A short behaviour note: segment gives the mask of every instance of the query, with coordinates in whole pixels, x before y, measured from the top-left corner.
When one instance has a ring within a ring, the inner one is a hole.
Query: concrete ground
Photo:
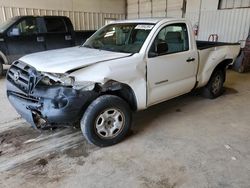
[[[250,188],[250,74],[240,74],[228,70],[225,94],[216,100],[205,99],[196,94],[189,94],[153,107],[145,111],[135,114],[133,130],[126,140],[115,146],[107,148],[98,148],[86,143],[79,130],[72,128],[64,128],[52,131],[39,132],[32,129],[23,121],[9,104],[5,95],[5,79],[0,79],[0,187],[23,187],[27,188],[40,187],[53,187],[122,188],[133,187],[144,188],[245,188]]]

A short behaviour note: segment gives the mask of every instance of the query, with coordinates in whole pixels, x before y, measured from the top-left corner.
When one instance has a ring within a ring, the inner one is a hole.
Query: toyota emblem
[[[18,81],[18,80],[20,77],[20,73],[19,72],[15,72],[14,75],[14,81]]]

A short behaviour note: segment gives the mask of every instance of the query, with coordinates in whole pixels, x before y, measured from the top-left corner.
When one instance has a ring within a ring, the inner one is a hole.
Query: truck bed
[[[231,43],[221,42],[217,42],[201,41],[196,41],[197,46],[198,50],[208,49],[208,48],[221,46],[232,45],[239,45],[239,43]]]

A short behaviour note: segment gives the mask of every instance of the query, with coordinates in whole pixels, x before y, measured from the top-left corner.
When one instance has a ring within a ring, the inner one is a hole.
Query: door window
[[[149,57],[153,57],[161,55],[171,54],[172,53],[176,53],[189,50],[189,41],[188,32],[186,24],[182,23],[178,24],[174,24],[166,26],[165,27],[161,29],[153,43],[151,49],[150,47]]]
[[[50,33],[63,33],[67,32],[67,30],[64,20],[61,18],[45,18],[45,23],[47,28],[47,32]]]
[[[36,34],[38,30],[37,29],[36,19],[34,18],[27,18],[23,20],[17,24],[12,27],[8,33],[9,36],[20,36]]]

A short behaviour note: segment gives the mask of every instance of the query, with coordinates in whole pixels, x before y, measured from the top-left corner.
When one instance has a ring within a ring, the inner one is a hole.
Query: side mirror
[[[156,45],[158,46],[152,45],[152,46],[149,52],[149,58],[157,57],[157,56],[166,54],[168,51],[168,45],[167,43],[163,41],[164,42],[160,42]]]
[[[157,49],[156,50],[158,55],[166,54],[168,51],[168,44],[165,42],[160,42],[159,44],[158,42]]]

